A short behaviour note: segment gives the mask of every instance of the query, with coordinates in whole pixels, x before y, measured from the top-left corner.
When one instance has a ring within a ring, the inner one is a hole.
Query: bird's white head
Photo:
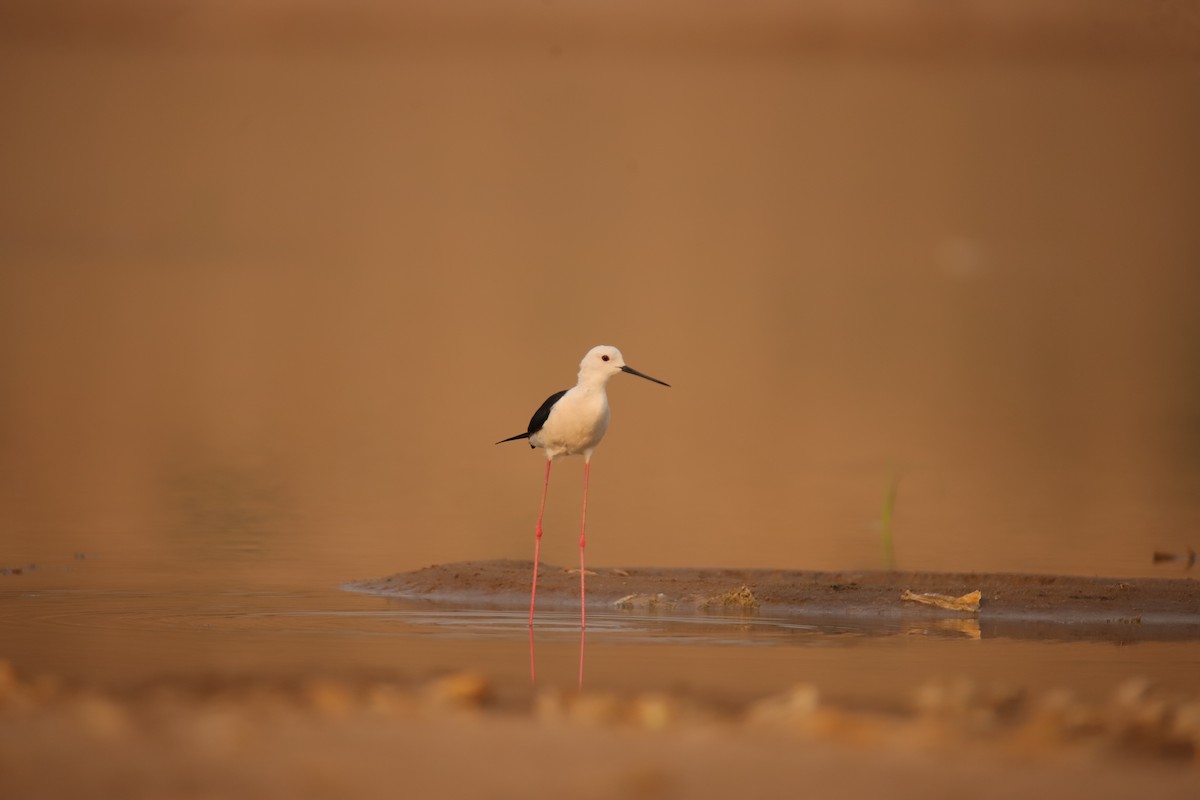
[[[627,365],[619,349],[610,345],[599,345],[590,349],[581,362],[578,377],[580,385],[605,385],[611,377],[621,372],[632,374],[665,386],[670,386],[664,382],[637,371]]]
[[[614,375],[618,374],[625,365],[624,359],[619,349],[610,345],[599,345],[590,349],[580,363],[579,379],[581,383],[604,384]]]

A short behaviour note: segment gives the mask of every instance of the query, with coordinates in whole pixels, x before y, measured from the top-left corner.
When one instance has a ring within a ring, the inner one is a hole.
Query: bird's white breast
[[[582,454],[586,456],[599,444],[607,429],[611,417],[605,392],[601,389],[575,387],[566,393],[554,406],[543,428],[530,439],[533,444],[545,448],[549,457]]]

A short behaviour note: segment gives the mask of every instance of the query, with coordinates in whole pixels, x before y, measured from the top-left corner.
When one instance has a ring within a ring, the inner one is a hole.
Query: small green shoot
[[[885,570],[894,571],[896,567],[892,530],[899,476],[894,466],[890,471],[880,523],[883,564]]]

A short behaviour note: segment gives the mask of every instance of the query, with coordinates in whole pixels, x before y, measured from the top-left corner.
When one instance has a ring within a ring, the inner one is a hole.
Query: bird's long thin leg
[[[579,543],[580,551],[581,606],[581,627],[586,627],[586,602],[585,579],[586,573],[584,559],[584,554],[586,542],[586,516],[590,462],[585,460],[584,475],[584,486],[581,522],[581,531]]]
[[[579,669],[579,687],[582,691],[584,668],[584,648],[586,632],[586,572],[584,555],[586,542],[586,514],[588,487],[590,468],[590,459],[585,459],[584,474],[584,489],[581,522],[580,549],[581,612],[580,652]]]
[[[528,629],[530,658],[530,668],[531,684],[536,686],[536,662],[534,640],[534,630],[531,625]]]
[[[579,673],[578,686],[580,690],[582,690],[584,669],[584,658],[586,634],[586,628],[581,628],[580,635],[579,664]]]
[[[542,524],[552,463],[552,459],[547,459],[543,490],[535,534],[535,550],[529,621],[529,627],[532,628],[533,624],[540,550],[540,541],[543,533]]]

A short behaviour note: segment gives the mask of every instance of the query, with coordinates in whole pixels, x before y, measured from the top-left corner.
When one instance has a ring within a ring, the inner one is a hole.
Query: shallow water
[[[473,670],[489,676],[501,698],[523,703],[530,695],[528,631],[524,609],[458,607],[340,591],[335,584],[249,587],[190,575],[148,577],[141,564],[136,579],[117,565],[98,560],[45,566],[23,574],[5,576],[0,584],[0,654],[24,673],[47,673],[86,683],[126,685],[165,677],[253,674],[286,677],[322,675],[419,679],[450,671]],[[1200,640],[1166,641],[1100,640],[1073,626],[982,626],[974,620],[810,619],[773,615],[732,615],[590,611],[585,654],[585,689],[627,692],[668,691],[699,695],[716,702],[742,703],[809,682],[845,704],[892,707],[907,703],[913,690],[929,680],[954,677],[1037,690],[1067,686],[1084,696],[1102,697],[1129,677],[1144,676],[1171,690],[1193,692],[1200,688]],[[580,640],[577,615],[569,611],[539,611],[534,638],[539,688],[576,686]]]

